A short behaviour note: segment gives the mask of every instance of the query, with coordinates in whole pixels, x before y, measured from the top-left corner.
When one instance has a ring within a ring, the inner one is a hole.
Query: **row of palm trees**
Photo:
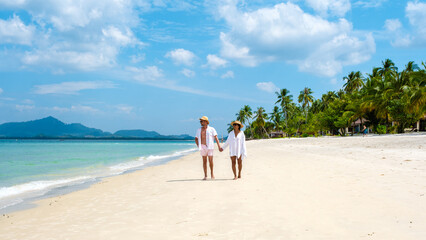
[[[251,138],[264,138],[269,137],[269,133],[275,131],[282,131],[288,136],[300,135],[305,136],[323,134],[333,134],[347,135],[346,129],[351,128],[351,124],[357,120],[361,120],[361,124],[365,124],[378,133],[403,132],[405,128],[413,127],[416,122],[425,116],[426,112],[426,66],[423,62],[421,68],[411,60],[400,73],[392,60],[388,59],[382,62],[382,66],[373,68],[372,72],[364,75],[359,71],[350,73],[343,78],[344,82],[342,89],[336,92],[332,90],[324,94],[318,100],[312,96],[313,92],[310,88],[306,87],[300,92],[297,98],[297,103],[293,102],[293,97],[288,89],[284,88],[276,92],[277,101],[271,113],[267,113],[263,107],[259,107],[254,111],[246,104],[237,114],[237,119],[247,126],[245,133]],[[352,129],[352,133],[356,130]]]

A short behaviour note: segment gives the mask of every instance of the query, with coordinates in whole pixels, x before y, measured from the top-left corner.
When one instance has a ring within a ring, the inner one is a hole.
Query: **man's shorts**
[[[213,156],[213,149],[207,149],[209,148],[205,145],[201,145],[201,148],[200,152],[201,156]]]

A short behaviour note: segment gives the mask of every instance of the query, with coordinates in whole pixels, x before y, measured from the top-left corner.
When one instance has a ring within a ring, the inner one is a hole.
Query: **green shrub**
[[[389,127],[389,132],[393,134],[396,134],[397,132],[397,127],[399,126],[396,125],[394,126]]]
[[[302,137],[306,138],[304,137],[308,137],[308,134],[307,133],[303,133],[302,136]]]
[[[386,134],[386,127],[385,125],[381,125],[379,124],[376,128],[376,132],[379,134]]]

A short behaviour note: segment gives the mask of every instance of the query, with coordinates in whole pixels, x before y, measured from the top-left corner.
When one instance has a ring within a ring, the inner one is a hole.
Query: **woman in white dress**
[[[229,152],[232,163],[232,168],[234,175],[234,180],[241,178],[242,162],[243,159],[247,157],[245,138],[244,132],[240,130],[245,126],[242,125],[240,121],[235,121],[230,124],[233,126],[233,131],[230,132],[226,141],[222,148],[219,150],[221,151],[228,146],[229,146]],[[237,178],[236,169],[236,163],[238,160],[238,176]]]

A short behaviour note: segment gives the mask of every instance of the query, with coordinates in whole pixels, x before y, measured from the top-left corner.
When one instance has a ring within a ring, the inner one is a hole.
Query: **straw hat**
[[[240,128],[243,128],[244,127],[241,123],[240,121],[234,121],[231,123],[232,127],[235,123],[236,124],[240,125]]]
[[[199,119],[199,120],[203,121],[207,121],[208,125],[209,123],[208,117],[204,116]]]

